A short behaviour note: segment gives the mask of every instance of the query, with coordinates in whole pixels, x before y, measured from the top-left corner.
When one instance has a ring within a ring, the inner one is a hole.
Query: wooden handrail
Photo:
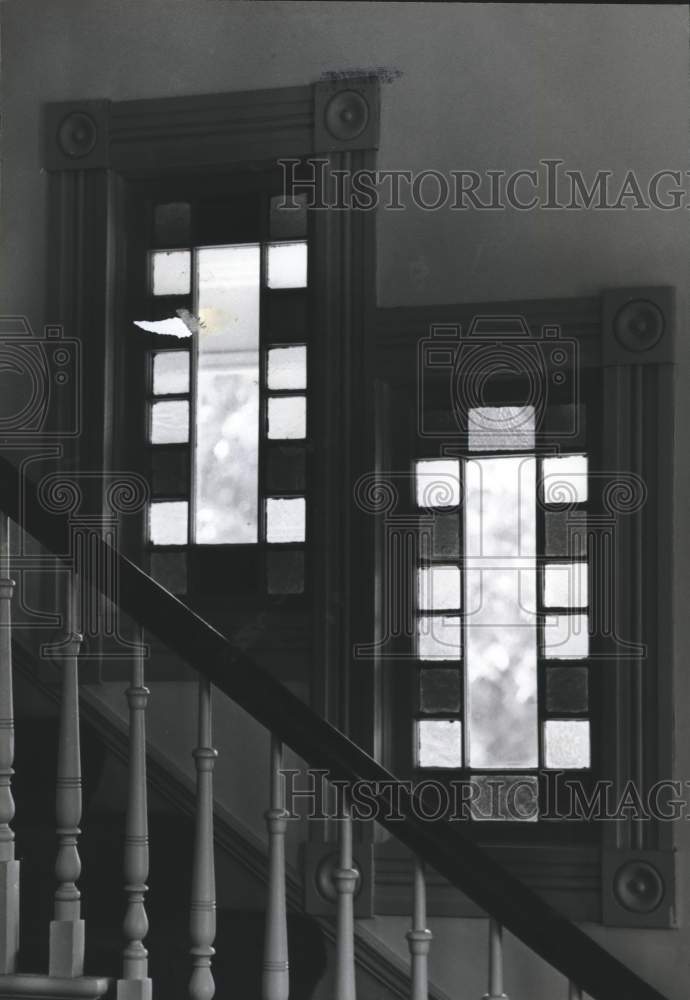
[[[424,792],[400,786],[401,820],[390,815],[388,790],[396,777],[309,707],[244,652],[120,553],[114,553],[118,574],[119,595],[114,595],[123,611],[154,634],[314,768],[327,769],[331,778],[347,782],[365,781],[372,786],[372,798],[379,808],[377,821],[520,940],[596,1000],[668,1000],[516,878],[462,831],[461,824],[442,819],[431,822],[421,817],[433,814],[437,802],[425,800]],[[72,542],[69,522],[64,515],[50,513],[41,502],[36,488],[9,459],[0,456],[0,508],[50,551],[69,562]],[[114,552],[100,539],[101,556],[110,558]],[[90,582],[100,587],[100,578]]]

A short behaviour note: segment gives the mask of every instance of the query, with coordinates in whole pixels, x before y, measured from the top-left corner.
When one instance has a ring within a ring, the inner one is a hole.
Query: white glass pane
[[[422,720],[417,723],[417,762],[419,767],[457,768],[462,766],[462,723],[458,720]]]
[[[465,565],[466,664],[470,764],[474,767],[530,767],[538,765],[536,586],[536,460],[531,457],[477,459],[466,462],[465,503],[466,560]]]
[[[156,321],[134,321],[134,325],[146,332],[150,332],[160,336],[172,336],[178,339],[185,339],[192,336],[192,328],[178,316],[176,316]]]
[[[152,253],[152,293],[157,296],[170,295],[186,295],[190,293],[191,287],[191,251],[161,251]]]
[[[187,393],[189,389],[189,353],[185,351],[166,351],[155,353],[153,357],[153,394],[160,395],[179,393]]]
[[[306,242],[274,243],[268,246],[268,265],[267,284],[270,289],[279,289],[307,287],[307,246]]]
[[[188,501],[164,501],[151,503],[149,511],[149,540],[156,545],[183,545],[188,543]]]
[[[544,502],[548,504],[568,504],[576,502],[586,502],[588,494],[587,474],[588,470],[587,457],[583,455],[570,455],[544,459],[543,464],[543,484]]]
[[[547,720],[544,725],[545,757],[545,766],[551,768],[586,768],[590,766],[591,753],[590,748],[590,729],[588,720]]]
[[[290,439],[303,439],[306,435],[306,398],[302,396],[291,396],[287,397],[268,397],[268,438],[273,440]]]
[[[544,623],[544,655],[548,658],[567,659],[578,659],[587,657],[589,652],[588,617],[584,615],[561,615],[559,616],[546,616]]]
[[[305,498],[267,498],[266,503],[266,541],[272,543],[304,542],[305,538]]]
[[[420,460],[415,463],[416,493],[416,499],[418,507],[433,508],[457,506],[460,502],[460,469],[458,460]]]
[[[151,409],[151,443],[156,444],[179,443],[186,443],[189,438],[189,403],[185,400],[170,400],[153,403]]]
[[[307,384],[306,357],[306,345],[301,345],[286,347],[276,347],[268,350],[267,367],[267,385],[270,390],[277,390],[306,389]]]
[[[461,606],[461,586],[460,569],[456,566],[439,565],[418,570],[418,608],[422,610],[458,610]]]
[[[554,564],[546,565],[544,569],[544,605],[548,607],[586,607],[588,602],[587,564],[583,563],[573,564]]]
[[[482,450],[490,451],[509,450],[533,450],[535,445],[535,412],[532,406],[521,407],[482,407],[469,410],[468,431],[468,448],[473,451]]]
[[[459,660],[461,655],[461,621],[460,617],[444,616],[423,616],[418,617],[417,624],[417,655],[420,660]]]
[[[207,248],[197,251],[200,330],[198,340],[195,488],[196,498],[195,536],[197,543],[256,543],[258,536],[259,365],[260,248],[257,244]]]

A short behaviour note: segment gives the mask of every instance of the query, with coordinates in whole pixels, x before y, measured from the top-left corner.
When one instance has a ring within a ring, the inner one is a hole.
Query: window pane
[[[268,492],[283,493],[302,493],[305,488],[305,451],[303,446],[282,446],[276,445],[268,449],[266,480]]]
[[[565,511],[547,511],[544,516],[545,522],[545,539],[546,555],[553,556],[569,556],[574,557],[586,555],[586,520],[582,511],[573,512]]]
[[[190,204],[181,202],[155,205],[154,214],[155,219],[154,224],[155,241],[157,246],[178,246],[190,243]]]
[[[151,444],[186,443],[189,438],[189,403],[185,400],[172,400],[153,403],[151,407]]]
[[[552,564],[544,567],[544,605],[548,607],[586,607],[588,602],[588,583],[587,576],[588,568],[586,563],[575,563],[573,564]]]
[[[469,410],[468,431],[468,446],[471,451],[484,450],[488,451],[509,450],[533,450],[535,445],[535,410],[531,405],[521,407],[482,407]]]
[[[257,244],[206,248],[198,251],[199,316],[202,324],[198,341],[197,397],[195,468],[196,513],[195,536],[197,543],[255,543],[258,535],[259,367],[260,248]]]
[[[306,398],[302,396],[290,396],[288,397],[269,397],[268,402],[268,438],[273,440],[302,439],[306,437]]]
[[[461,606],[461,592],[460,569],[456,566],[435,566],[418,570],[418,608],[425,610],[458,610]]]
[[[267,586],[269,594],[299,594],[304,592],[304,552],[292,550],[267,552]]]
[[[419,767],[439,767],[456,768],[462,766],[462,723],[458,720],[422,720],[417,723],[417,762]]]
[[[570,455],[544,459],[543,464],[543,488],[544,502],[548,504],[571,504],[577,502],[585,502],[588,496],[587,471],[587,458],[583,455]]]
[[[587,615],[561,615],[557,616],[546,616],[544,623],[544,655],[548,658],[584,658],[588,656],[589,650],[588,619]]]
[[[271,198],[270,204],[270,215],[269,232],[272,240],[296,239],[307,235],[307,194],[289,195],[282,194]]]
[[[189,295],[191,290],[191,251],[184,250],[182,251],[161,251],[152,253],[152,293],[157,296],[170,295]]]
[[[266,541],[272,543],[304,542],[305,538],[305,498],[267,498],[266,503]]]
[[[189,353],[185,351],[166,351],[155,353],[153,357],[153,394],[162,395],[177,393],[187,393],[189,389]]]
[[[417,657],[422,660],[459,660],[461,653],[461,621],[460,617],[444,616],[429,616],[423,615],[417,619]]]
[[[151,452],[151,470],[152,492],[156,495],[182,496],[189,497],[189,473],[188,452],[186,448],[153,448]]]
[[[470,764],[474,767],[530,767],[538,765],[536,586],[536,459],[529,457],[470,460],[466,464],[465,504],[466,544],[465,601],[467,647],[466,656]]]
[[[307,242],[291,242],[272,244],[268,246],[268,267],[267,284],[270,289],[298,288],[307,286]]]
[[[186,594],[187,588],[187,552],[152,552],[150,559],[150,576],[173,594],[178,595]]]
[[[270,390],[306,389],[307,385],[306,356],[306,345],[301,345],[286,347],[276,347],[268,350],[267,367],[267,385]]]
[[[425,668],[420,671],[420,708],[421,712],[438,713],[452,713],[459,712],[461,707],[461,695],[460,674],[458,668]]]
[[[473,820],[483,821],[535,822],[538,818],[538,806],[539,798],[537,777],[533,775],[497,775],[473,775],[470,781],[475,791],[471,800],[470,813]]]
[[[548,712],[557,713],[586,712],[588,708],[588,668],[580,666],[549,666],[546,671],[546,707]]]
[[[458,460],[420,460],[415,463],[417,505],[421,507],[430,508],[458,506],[460,502],[460,468]]]
[[[585,720],[547,720],[544,724],[545,766],[551,768],[586,768],[590,766],[590,737],[589,722]]]
[[[459,518],[457,514],[436,514],[433,521],[432,536],[432,555],[437,558],[458,558],[460,554],[459,535]]]
[[[148,321],[144,320],[134,321],[134,325],[143,330],[160,336],[170,336],[179,339],[185,339],[192,336],[192,331],[191,326],[184,322],[184,320],[178,316],[174,316],[165,319]],[[185,312],[185,316],[189,315]]]
[[[188,540],[188,503],[184,501],[164,501],[151,503],[149,511],[149,540],[156,545],[186,545]]]

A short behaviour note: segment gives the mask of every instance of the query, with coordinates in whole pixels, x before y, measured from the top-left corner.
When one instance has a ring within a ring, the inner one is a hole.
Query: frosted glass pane
[[[420,711],[437,714],[459,712],[461,707],[461,696],[460,673],[458,668],[438,667],[440,668],[425,668],[420,671]]]
[[[260,248],[257,244],[207,248],[198,251],[198,282],[200,329],[198,340],[195,482],[196,496],[195,538],[198,543],[256,543],[258,536],[259,365]]]
[[[185,400],[170,400],[153,403],[151,407],[151,443],[156,444],[179,443],[186,443],[189,438],[189,403]]]
[[[544,502],[548,504],[568,504],[576,502],[586,502],[588,495],[587,475],[588,469],[587,457],[583,455],[570,455],[544,459],[543,464],[543,484]]]
[[[163,501],[151,503],[149,511],[149,540],[156,545],[183,545],[188,543],[188,501]]]
[[[420,616],[417,621],[417,655],[420,660],[459,660],[461,653],[461,619],[458,617],[444,616]]]
[[[544,622],[544,655],[548,658],[584,658],[588,656],[589,648],[588,619],[587,615],[562,615],[558,616],[546,616]]]
[[[419,767],[441,767],[454,768],[461,767],[463,762],[462,747],[462,723],[458,720],[422,720],[417,723],[417,762]]]
[[[307,383],[306,358],[306,345],[297,345],[296,346],[272,348],[268,350],[267,367],[267,385],[269,389],[274,390],[306,389]]]
[[[471,451],[484,450],[488,451],[511,450],[533,450],[535,445],[535,411],[531,405],[521,407],[482,407],[469,410],[468,429],[468,446]]]
[[[456,566],[435,566],[418,569],[418,608],[424,610],[458,610],[461,606],[461,586],[460,569]]]
[[[268,438],[274,440],[302,439],[306,437],[306,398],[302,396],[291,396],[287,397],[268,397]]]
[[[545,761],[545,767],[562,769],[589,768],[591,755],[590,748],[590,729],[588,720],[549,720],[544,723]]]
[[[471,460],[466,463],[465,504],[466,561],[465,566],[466,663],[470,765],[474,767],[530,767],[538,765],[536,593],[536,460],[530,456]]]
[[[153,394],[162,395],[177,393],[187,393],[189,389],[189,353],[185,351],[167,351],[155,353],[153,357]]]
[[[532,775],[473,775],[470,780],[472,786],[475,790],[470,804],[470,815],[473,820],[483,821],[534,822],[538,819],[539,805],[538,777]]]
[[[152,293],[157,296],[170,295],[188,295],[191,290],[191,254],[189,250],[168,252],[164,251],[152,253]]]
[[[434,508],[456,506],[460,503],[460,468],[458,460],[420,460],[415,463],[416,499],[418,507]]]
[[[548,607],[586,607],[588,602],[588,568],[586,563],[576,563],[572,564],[551,564],[544,567],[544,605]]]
[[[307,242],[274,243],[268,246],[268,267],[267,284],[270,289],[298,288],[307,286]]]
[[[267,498],[266,503],[266,542],[275,543],[303,542],[305,538],[305,498]]]

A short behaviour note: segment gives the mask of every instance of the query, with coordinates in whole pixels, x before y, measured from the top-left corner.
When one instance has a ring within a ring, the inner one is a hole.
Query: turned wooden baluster
[[[576,985],[572,981],[569,983],[568,1000],[583,1000],[582,990]]]
[[[212,715],[210,683],[203,677],[199,679],[198,723],[198,747],[194,752],[197,774],[197,793],[193,855],[190,919],[191,954],[193,967],[189,985],[190,1000],[211,1000],[215,992],[215,984],[211,969],[216,926],[213,810],[213,769],[217,752],[212,746]]]
[[[411,958],[411,1000],[428,1000],[428,954],[433,936],[431,932],[426,926],[426,886],[423,861],[415,857],[413,883],[413,916],[411,929],[406,935]]]
[[[270,807],[265,815],[269,837],[269,874],[262,982],[262,1000],[289,1000],[289,972],[286,905],[285,838],[287,822],[287,814],[283,804],[282,777],[282,743],[272,735],[270,755],[270,782],[271,792]]]
[[[129,756],[128,797],[125,829],[123,870],[127,903],[123,926],[123,934],[127,943],[123,951],[122,977],[117,984],[117,1000],[152,1000],[152,982],[148,975],[148,953],[144,943],[149,927],[145,905],[146,883],[149,871],[148,821],[146,763],[146,710],[149,692],[144,683],[144,663],[143,652],[137,651],[133,660],[131,684],[126,693],[129,710]],[[140,645],[144,637],[139,634]]]
[[[11,787],[14,757],[14,723],[11,634],[11,600],[15,584],[9,577],[10,566],[9,551],[9,519],[0,513],[0,974],[15,972],[19,941],[19,877],[20,863],[15,858],[14,834],[11,825],[15,812],[15,807]]]
[[[56,794],[56,811],[58,848],[55,871],[58,884],[54,898],[54,917],[50,925],[49,958],[49,972],[51,976],[74,977],[83,975],[85,933],[84,922],[81,918],[81,896],[76,884],[81,872],[81,863],[77,846],[80,827],[82,802],[78,676],[78,655],[82,639],[76,630],[77,584],[75,579],[68,587],[66,624],[67,633],[59,651],[62,684],[58,744]]]
[[[333,878],[336,894],[336,956],[334,1000],[356,1000],[355,964],[354,955],[354,922],[353,899],[359,874],[353,865],[352,846],[352,823],[348,807],[343,803],[342,814],[338,823],[339,831],[339,850],[338,867],[333,870]]]
[[[503,954],[502,927],[495,919],[489,918],[489,945],[488,968],[489,989],[483,1000],[507,1000],[507,996],[503,991]]]

